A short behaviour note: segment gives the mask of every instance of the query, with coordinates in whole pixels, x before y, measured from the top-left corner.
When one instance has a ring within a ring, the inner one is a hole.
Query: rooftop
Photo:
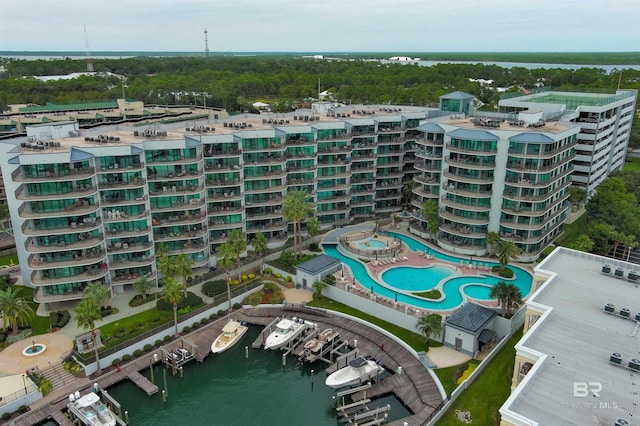
[[[470,332],[475,333],[485,325],[488,321],[496,315],[496,312],[490,309],[474,303],[467,303],[445,320],[445,323]]]
[[[527,132],[557,134],[578,126],[577,124],[563,121],[547,121],[543,127],[535,127],[531,128],[522,125],[518,125],[514,122],[507,119],[499,118],[496,123],[498,127],[481,127],[474,123],[475,116],[466,117],[456,114],[438,119],[436,123],[455,126],[461,128],[472,129],[478,132],[490,133],[494,131],[511,131],[520,133]]]
[[[536,268],[536,273],[550,278],[527,302],[528,308],[545,312],[516,346],[517,353],[538,360],[501,409],[504,419],[505,409],[538,423],[517,423],[546,425],[573,424],[592,424],[613,425],[618,417],[629,419],[634,409],[640,386],[637,375],[630,370],[609,363],[611,352],[623,354],[623,365],[627,364],[630,358],[638,356],[637,322],[603,312],[607,303],[614,303],[617,313],[622,306],[631,309],[631,319],[640,309],[640,291],[637,284],[602,273],[602,265],[613,263],[610,259],[559,247]],[[574,384],[579,382],[603,384],[599,397],[585,397],[575,396]],[[626,275],[635,265],[614,261],[613,270],[622,265]]]
[[[313,275],[316,275],[333,266],[340,263],[340,260],[324,254],[322,254],[311,259],[296,266],[296,269],[298,269]]]

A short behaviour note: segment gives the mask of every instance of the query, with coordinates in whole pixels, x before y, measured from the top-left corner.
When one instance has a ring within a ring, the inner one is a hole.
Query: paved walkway
[[[0,375],[5,374],[20,374],[31,368],[36,366],[43,370],[52,365],[61,363],[61,355],[67,355],[72,349],[72,339],[61,334],[55,333],[50,333],[31,337],[12,344],[0,352]],[[21,353],[33,343],[46,345],[46,349],[43,353],[32,356],[27,356]]]

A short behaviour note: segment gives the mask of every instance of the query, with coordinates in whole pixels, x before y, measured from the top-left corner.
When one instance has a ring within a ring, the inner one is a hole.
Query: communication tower
[[[204,29],[205,43],[205,57],[209,58],[209,53],[208,40],[207,36],[208,32],[206,28]]]
[[[90,72],[94,72],[93,64],[91,55],[89,47],[89,43],[87,34],[86,25],[84,25],[85,45],[86,53],[87,71]]]

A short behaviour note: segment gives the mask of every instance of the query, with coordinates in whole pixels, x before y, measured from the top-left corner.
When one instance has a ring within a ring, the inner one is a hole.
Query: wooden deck
[[[417,357],[393,339],[382,333],[361,323],[345,318],[326,314],[325,312],[300,306],[286,306],[283,310],[282,315],[295,315],[309,321],[317,323],[319,328],[332,328],[339,331],[341,340],[347,341],[352,348],[357,340],[357,348],[360,355],[368,355],[377,360],[381,361],[388,370],[395,372],[400,365],[403,371],[400,375],[396,374],[381,381],[373,386],[367,393],[367,398],[380,395],[392,393],[415,414],[402,420],[412,424],[424,424],[430,416],[441,407],[443,400],[437,385],[429,372]],[[244,313],[249,319],[265,314],[265,308],[249,308]],[[397,425],[403,425],[401,420]]]

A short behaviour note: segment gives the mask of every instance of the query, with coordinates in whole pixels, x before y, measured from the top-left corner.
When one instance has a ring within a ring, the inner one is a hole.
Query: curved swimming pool
[[[513,279],[508,279],[480,274],[476,276],[458,276],[451,278],[446,278],[441,288],[442,297],[439,301],[420,298],[406,293],[399,289],[395,290],[384,280],[387,271],[382,275],[384,283],[379,283],[370,276],[365,266],[359,261],[343,255],[338,251],[336,245],[323,245],[323,249],[326,254],[340,260],[350,267],[357,281],[374,292],[391,299],[395,299],[399,302],[429,310],[451,310],[461,305],[464,301],[463,294],[470,298],[481,300],[491,300],[489,294],[491,287],[501,281],[516,285],[520,290],[523,298],[527,297],[531,291],[533,279],[530,273],[522,268],[513,265],[509,265],[515,274]],[[438,259],[450,262],[454,265],[458,265],[460,261],[468,259],[442,253],[404,234],[388,233],[388,235],[401,239],[412,251],[421,250],[429,253]],[[491,266],[499,264],[496,262],[482,261]],[[425,272],[430,268],[410,268]],[[429,276],[426,272],[421,278],[426,281]],[[427,289],[435,288],[440,280]]]
[[[391,268],[385,271],[382,275],[382,279],[385,283],[394,288],[405,291],[414,292],[428,291],[436,287],[440,281],[454,273],[451,269],[443,266],[433,266],[425,268],[404,266]]]

